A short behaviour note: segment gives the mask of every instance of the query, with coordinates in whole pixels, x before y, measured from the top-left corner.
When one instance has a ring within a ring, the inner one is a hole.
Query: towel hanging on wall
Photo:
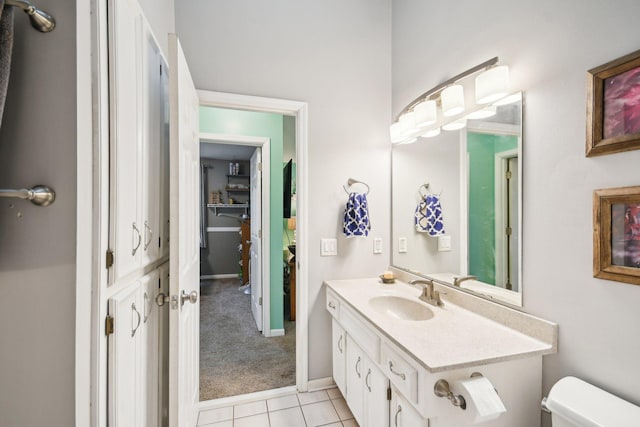
[[[346,237],[367,236],[371,228],[366,193],[349,193],[349,197],[345,208],[344,215],[343,232]]]
[[[11,57],[13,42],[13,21],[14,7],[5,7],[5,0],[0,0],[0,126],[1,126],[9,79],[11,64]]]
[[[442,210],[439,196],[434,194],[428,194],[424,196],[424,199],[418,205],[415,210],[414,219],[415,227],[418,232],[426,233],[430,236],[437,236],[445,234]]]

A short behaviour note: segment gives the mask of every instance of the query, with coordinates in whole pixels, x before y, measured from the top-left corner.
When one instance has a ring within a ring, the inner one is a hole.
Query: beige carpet
[[[265,338],[257,330],[250,308],[250,296],[238,291],[239,279],[217,279],[201,281],[200,326],[200,400],[204,401],[218,398],[295,385],[295,322],[285,321],[285,336]]]

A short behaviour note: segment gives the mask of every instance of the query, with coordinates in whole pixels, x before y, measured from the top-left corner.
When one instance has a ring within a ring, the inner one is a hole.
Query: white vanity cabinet
[[[162,203],[168,192],[168,180],[162,178],[168,173],[164,159],[168,151],[168,129],[165,107],[167,95],[167,68],[148,24],[136,0],[109,0],[109,25],[113,30],[109,39],[110,103],[110,200],[109,255],[107,265],[110,269],[108,283],[113,284],[166,255],[167,237]]]
[[[555,352],[558,326],[539,319],[529,319],[537,330],[546,329],[549,335],[540,334],[535,338],[451,303],[442,307],[434,307],[434,317],[421,323],[403,319],[371,305],[369,301],[376,296],[404,298],[412,302],[419,301],[420,290],[401,283],[396,288],[363,279],[327,282],[326,297],[326,308],[332,316],[333,338],[333,371],[334,379],[358,423],[363,426],[422,427],[462,427],[475,425],[478,414],[469,399],[467,410],[453,405],[449,399],[437,396],[434,391],[435,384],[442,379],[448,383],[451,391],[460,395],[466,392],[463,385],[479,374],[491,382],[490,394],[495,395],[494,389],[507,410],[503,413],[493,413],[497,418],[482,422],[488,427],[539,427],[542,373],[542,355]],[[524,323],[522,318],[514,317],[513,324]],[[529,315],[510,313],[514,316]]]

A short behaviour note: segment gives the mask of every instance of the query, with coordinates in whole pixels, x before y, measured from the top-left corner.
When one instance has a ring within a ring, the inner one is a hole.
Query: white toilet
[[[552,415],[552,427],[640,427],[640,407],[632,404],[586,382],[574,377],[569,376],[561,379],[552,387],[547,398],[543,400],[542,407],[550,411]]]

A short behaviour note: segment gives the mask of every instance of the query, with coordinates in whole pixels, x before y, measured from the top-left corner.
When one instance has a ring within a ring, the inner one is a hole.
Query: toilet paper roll
[[[466,411],[473,420],[473,424],[480,423],[498,418],[502,413],[506,412],[506,408],[497,393],[492,383],[485,377],[481,376],[452,382],[452,390],[454,394],[463,396],[466,401]]]

